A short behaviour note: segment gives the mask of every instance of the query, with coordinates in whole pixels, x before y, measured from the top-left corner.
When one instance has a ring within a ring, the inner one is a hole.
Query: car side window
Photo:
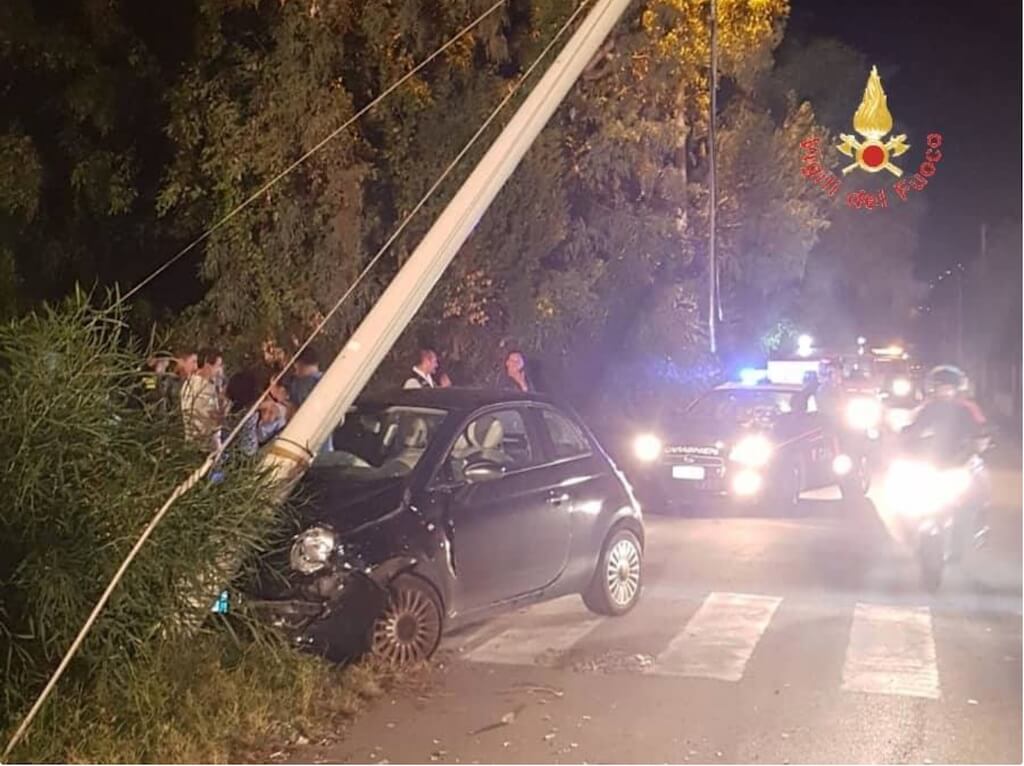
[[[487,460],[504,466],[507,472],[525,468],[537,463],[537,453],[529,438],[525,421],[519,410],[509,409],[484,414],[472,420],[457,438],[447,461],[448,474],[456,481],[464,480],[463,472],[467,464],[477,460]]]
[[[591,448],[585,436],[576,424],[564,416],[553,411],[544,409],[542,413],[542,419],[549,435],[553,446],[555,459],[565,459],[579,456],[589,453]]]

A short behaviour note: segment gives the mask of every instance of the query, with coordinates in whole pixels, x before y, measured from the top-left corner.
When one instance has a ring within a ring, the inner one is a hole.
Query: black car
[[[794,384],[725,384],[710,391],[682,410],[664,415],[651,431],[635,436],[630,474],[644,503],[663,508],[704,504],[711,500],[766,501],[783,508],[796,505],[802,491],[839,484],[845,495],[862,495],[866,490],[866,467],[858,457],[840,452],[839,443],[813,399]]]
[[[644,534],[640,508],[624,478],[586,427],[573,415],[540,395],[449,388],[409,390],[359,400],[333,435],[334,452],[319,455],[304,481],[313,505],[304,513],[308,526],[294,538],[283,589],[255,603],[303,647],[337,660],[368,650],[398,664],[431,656],[445,629],[521,604],[579,592],[590,609],[607,616],[625,614],[640,596]]]

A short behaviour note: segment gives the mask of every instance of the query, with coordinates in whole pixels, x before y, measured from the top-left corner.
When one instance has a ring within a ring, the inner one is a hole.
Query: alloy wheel
[[[400,586],[393,590],[385,611],[375,622],[372,637],[372,654],[394,665],[404,665],[428,660],[439,642],[441,630],[441,616],[438,604],[426,591],[426,586]]]
[[[617,541],[608,554],[606,570],[606,581],[611,600],[619,607],[625,607],[634,599],[639,588],[641,575],[641,558],[639,550],[631,539],[624,538]]]

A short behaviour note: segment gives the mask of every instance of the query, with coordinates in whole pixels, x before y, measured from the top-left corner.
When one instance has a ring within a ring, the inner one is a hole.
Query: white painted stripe
[[[715,592],[708,595],[681,633],[674,638],[663,653],[657,657],[649,671],[656,674],[708,678],[729,681],[740,681],[747,663],[782,599],[775,597]]]
[[[465,654],[465,658],[471,661],[501,664],[522,665],[547,664],[569,649],[598,625],[600,620],[593,618],[560,625],[535,625],[528,627],[514,627],[506,630]]]
[[[842,688],[847,691],[899,695],[937,699],[941,696],[930,612],[927,607],[901,607],[857,603],[843,673]]]

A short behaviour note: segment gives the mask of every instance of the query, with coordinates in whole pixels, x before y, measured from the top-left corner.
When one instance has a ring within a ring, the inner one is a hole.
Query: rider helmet
[[[926,390],[930,396],[946,394],[953,397],[968,390],[968,379],[965,373],[957,367],[950,365],[944,365],[931,369],[926,378]]]

